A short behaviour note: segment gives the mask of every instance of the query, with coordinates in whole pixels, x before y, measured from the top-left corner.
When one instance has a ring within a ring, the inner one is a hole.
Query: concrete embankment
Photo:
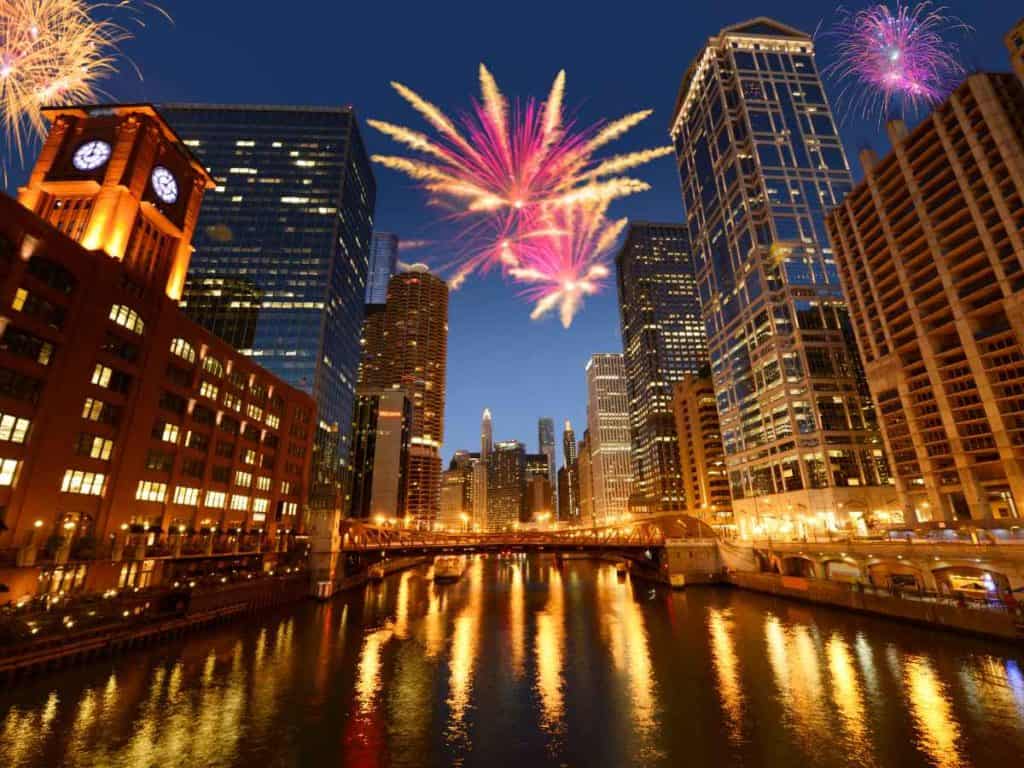
[[[807,578],[782,576],[776,574],[733,572],[728,575],[728,582],[740,588],[811,603],[825,605],[951,630],[1008,640],[1024,641],[1024,621],[1019,614],[997,609],[967,608],[940,602],[867,593],[863,593],[845,584]]]

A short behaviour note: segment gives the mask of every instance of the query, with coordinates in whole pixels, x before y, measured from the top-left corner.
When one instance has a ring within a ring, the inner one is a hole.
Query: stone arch
[[[914,589],[921,590],[926,589],[928,585],[924,570],[903,560],[897,560],[884,559],[870,562],[866,569],[869,583],[878,588],[889,589]]]
[[[1011,585],[1007,575],[995,570],[971,565],[957,565],[953,564],[934,569],[932,573],[939,591],[946,594],[958,594],[981,599],[1000,596],[1009,591]]]
[[[810,578],[818,578],[818,569],[814,561],[809,557],[802,555],[786,555],[781,560],[781,571],[783,575],[788,576]]]
[[[848,583],[856,583],[864,579],[864,575],[860,564],[856,561],[850,558],[830,558],[822,561],[821,565],[824,573],[825,580]]]

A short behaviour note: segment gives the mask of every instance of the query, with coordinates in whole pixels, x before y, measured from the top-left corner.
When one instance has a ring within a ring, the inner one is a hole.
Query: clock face
[[[109,160],[111,153],[111,146],[107,142],[99,140],[91,140],[78,147],[73,156],[73,166],[80,171],[89,171],[97,169],[104,165]]]
[[[166,168],[162,166],[157,166],[153,171],[151,177],[151,182],[154,190],[158,198],[165,203],[172,204],[177,201],[179,192],[177,181],[171,172]]]

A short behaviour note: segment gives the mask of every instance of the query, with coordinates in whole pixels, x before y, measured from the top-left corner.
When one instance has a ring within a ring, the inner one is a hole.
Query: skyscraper
[[[845,505],[880,506],[892,492],[883,488],[889,477],[873,452],[882,446],[852,334],[833,253],[825,232],[825,213],[849,193],[853,181],[814,59],[814,43],[810,35],[764,17],[723,29],[698,55],[683,79],[671,130],[678,158],[686,220],[689,229],[735,513],[786,532],[834,526]]]
[[[408,457],[412,422],[412,405],[405,392],[399,389],[361,389],[357,391],[351,451],[352,479],[350,516],[365,519],[381,517],[392,518],[404,515],[406,504]]]
[[[588,428],[584,433],[584,438],[580,441],[577,462],[577,483],[579,488],[578,503],[580,523],[584,525],[591,525],[604,521],[598,518],[595,508],[594,468],[591,447],[591,436]]]
[[[560,499],[559,503],[560,519],[567,522],[578,522],[580,514],[579,507],[579,480],[577,463],[578,459],[577,441],[570,421],[566,420],[564,425],[563,440],[564,467],[566,471],[565,488],[567,495],[564,501]],[[561,479],[559,479],[559,495],[561,495],[563,488]]]
[[[554,490],[550,483],[551,472],[548,457],[545,453],[528,453],[525,458],[526,462],[527,484],[527,500],[524,505],[523,522],[533,520],[540,514],[553,512],[553,502]]]
[[[487,491],[488,501],[488,529],[494,531],[507,530],[520,522],[524,515],[527,481],[525,448],[519,441],[505,441],[496,444],[487,465],[488,471]]]
[[[375,232],[372,237],[367,275],[366,292],[366,304],[386,304],[388,284],[391,277],[398,270],[399,240],[396,234],[381,232]]]
[[[553,507],[557,510],[557,467],[556,444],[554,421],[549,417],[541,417],[538,422],[538,436],[539,452],[544,454],[548,457],[549,473],[549,481],[554,497]]]
[[[716,398],[708,370],[707,375],[686,377],[674,386],[673,409],[680,454],[681,475],[690,514],[700,518],[716,528],[730,530],[732,523],[731,498],[721,437]]]
[[[586,365],[587,392],[588,440],[591,468],[590,489],[590,502],[594,519],[598,522],[622,516],[627,512],[632,480],[629,402],[623,354],[594,354]],[[585,498],[583,471],[581,466],[581,493]]]
[[[482,461],[487,462],[493,450],[493,431],[492,416],[490,410],[485,408],[482,415],[481,426],[481,444],[480,457]]]
[[[871,150],[860,154],[866,177],[827,218],[859,345],[892,460],[901,506],[909,522],[1019,518],[1024,504],[1024,399],[1024,242],[1021,213],[1024,196],[1024,85],[1010,74],[974,74],[912,132],[899,120],[889,124],[892,152],[881,161]],[[853,508],[863,517],[885,524],[884,510]]]
[[[340,510],[360,352],[359,339],[363,319],[367,262],[371,238],[376,191],[373,174],[359,132],[355,114],[351,108],[184,105],[166,105],[160,111],[194,153],[205,163],[217,183],[200,214],[182,306],[188,316],[293,385],[314,395],[319,412],[311,507]]]
[[[693,265],[686,229],[681,225],[632,222],[617,257],[619,305],[630,418],[632,481],[630,506],[640,511],[652,512],[685,509],[671,402],[671,385],[686,375],[696,373],[706,361],[706,344],[696,292]]]
[[[400,388],[407,392],[412,402],[412,418],[406,511],[419,525],[428,526],[435,521],[440,509],[441,455],[440,450],[443,439],[447,351],[448,288],[445,282],[432,274],[422,265],[417,265],[392,277],[389,283],[386,306],[368,314],[364,335],[364,349],[360,372],[360,386],[381,388]]]

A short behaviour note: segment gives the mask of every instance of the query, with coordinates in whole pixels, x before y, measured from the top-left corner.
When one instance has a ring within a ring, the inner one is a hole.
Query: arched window
[[[194,347],[183,338],[178,337],[173,339],[170,346],[171,353],[181,358],[190,363],[194,363],[196,358],[196,353]]]
[[[203,370],[218,378],[223,378],[224,374],[224,368],[222,363],[213,356],[208,355],[203,361]]]
[[[125,305],[113,304],[109,314],[109,319],[121,326],[137,334],[141,335],[144,331],[144,322],[136,311]]]

